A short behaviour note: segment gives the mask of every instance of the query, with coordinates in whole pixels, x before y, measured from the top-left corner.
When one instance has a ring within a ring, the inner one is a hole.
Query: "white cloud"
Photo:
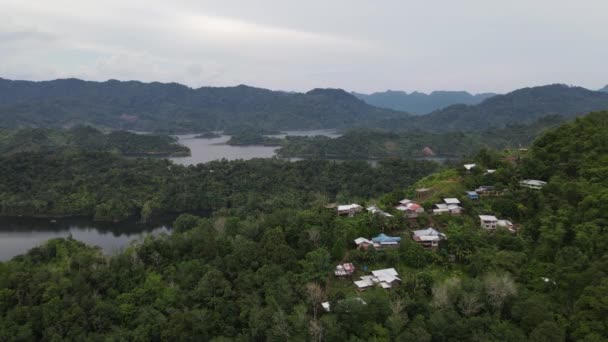
[[[110,78],[173,81],[193,86],[247,84],[277,89],[298,90],[329,86],[363,91],[382,90],[387,88],[408,90],[463,89],[474,91],[506,91],[520,86],[553,82],[575,83],[592,88],[608,83],[608,69],[604,67],[608,56],[608,32],[605,28],[604,13],[608,12],[608,3],[600,0],[587,0],[584,5],[560,0],[512,1],[500,4],[483,0],[443,1],[438,0],[418,1],[311,0],[304,2],[270,0],[248,1],[222,0],[171,1],[157,0],[106,0],[102,2],[67,0],[0,0],[0,56],[0,77],[48,79],[61,75],[101,80]]]

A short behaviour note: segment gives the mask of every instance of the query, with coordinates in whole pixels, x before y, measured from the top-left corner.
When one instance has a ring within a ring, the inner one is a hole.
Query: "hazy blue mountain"
[[[580,87],[575,87],[559,84],[519,89],[504,95],[497,95],[488,99],[477,105],[454,105],[415,119],[403,127],[412,128],[435,131],[474,130],[493,128],[502,128],[510,124],[529,124],[543,117],[550,115],[557,115],[565,117],[572,117],[585,114],[590,112],[608,109],[608,93],[593,91]],[[394,127],[396,121],[390,120],[385,125]]]
[[[175,83],[145,83],[134,81],[123,82],[114,80],[103,82],[94,82],[71,79],[37,82],[0,79],[0,127],[61,127],[86,124],[102,127],[139,130],[194,131],[220,130],[238,126],[249,126],[272,130],[330,128],[372,125],[381,120],[408,118],[409,114],[371,106],[342,90],[336,89],[315,89],[305,93],[290,93],[257,88],[241,85],[233,87],[205,87],[194,89]]]
[[[599,91],[604,92],[608,92],[608,85],[605,86],[605,87],[599,90]]]
[[[480,103],[486,99],[496,95],[492,93],[477,94],[473,95],[465,91],[434,91],[429,94],[418,92],[407,93],[402,91],[393,91],[389,90],[384,92],[378,92],[370,94],[351,93],[369,104],[382,108],[404,111],[417,115],[421,115],[456,104],[463,104],[472,105]]]

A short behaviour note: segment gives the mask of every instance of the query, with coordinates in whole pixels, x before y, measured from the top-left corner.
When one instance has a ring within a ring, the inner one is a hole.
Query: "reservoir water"
[[[42,219],[0,218],[0,261],[4,261],[21,254],[25,253],[32,248],[40,245],[50,239],[70,236],[89,245],[101,247],[104,254],[110,255],[120,251],[129,246],[133,241],[140,240],[149,234],[157,235],[163,233],[170,233],[170,228],[166,225],[161,224],[153,225],[146,225],[133,222],[127,223],[105,223],[95,222],[85,219],[62,219],[58,220]]]
[[[278,147],[272,146],[233,146],[225,144],[231,137],[224,134],[218,138],[208,139],[195,138],[196,134],[190,134],[188,135],[177,135],[179,143],[188,147],[191,151],[191,156],[170,158],[173,162],[183,165],[194,165],[220,159],[233,160],[240,159],[247,160],[257,158],[271,158],[275,156]],[[287,135],[294,136],[317,136],[321,135],[333,138],[341,136],[335,130],[309,130],[307,131],[288,131],[282,134],[272,136],[283,138]]]
[[[149,234],[170,233],[170,228],[165,224],[149,225],[138,224],[134,222],[126,223],[102,223],[84,219],[70,219],[53,221],[49,219],[14,219],[0,218],[0,261],[7,260],[17,255],[25,253],[32,248],[40,245],[50,239],[70,236],[89,245],[101,247],[104,253],[110,255],[122,250],[134,241],[142,239]],[[274,157],[277,147],[259,146],[231,146],[226,144],[230,137],[225,135],[214,139],[198,139],[193,134],[178,136],[179,142],[191,149],[191,157],[170,158],[176,163],[184,165],[192,165],[222,159],[233,160],[237,159],[270,158]],[[313,131],[291,131],[278,136],[293,135],[305,136],[324,135],[337,138],[339,134],[332,130],[315,130]]]

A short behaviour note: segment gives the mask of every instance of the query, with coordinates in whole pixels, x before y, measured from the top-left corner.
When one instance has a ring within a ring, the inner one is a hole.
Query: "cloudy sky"
[[[387,90],[430,91],[435,89],[506,92],[520,87],[552,83],[568,83],[595,89],[608,84],[608,0],[516,0],[504,1],[480,0],[305,0],[220,0],[216,1],[196,0],[0,0],[0,78],[42,80],[69,77],[97,80],[109,79],[178,82],[194,87],[244,84],[275,89],[303,91],[318,87],[335,87],[364,92]]]

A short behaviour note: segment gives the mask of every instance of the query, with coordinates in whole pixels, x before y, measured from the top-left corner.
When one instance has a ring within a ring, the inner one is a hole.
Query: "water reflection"
[[[38,219],[0,218],[0,260],[7,260],[17,255],[25,253],[32,248],[41,245],[50,239],[71,236],[75,239],[90,245],[101,247],[102,251],[107,254],[113,254],[122,250],[135,240],[142,239],[149,234],[156,235],[163,233],[170,233],[169,225],[159,224],[146,225],[133,222],[123,223],[101,223],[83,219],[64,219],[60,220]]]

